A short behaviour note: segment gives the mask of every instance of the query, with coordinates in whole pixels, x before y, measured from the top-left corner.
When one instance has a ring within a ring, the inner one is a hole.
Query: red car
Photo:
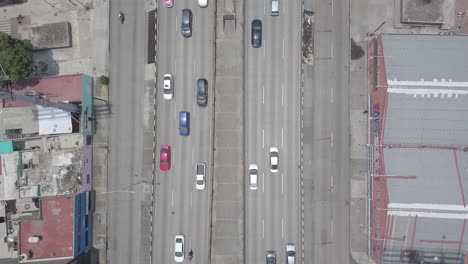
[[[173,0],[163,0],[163,5],[168,8],[172,7],[173,5]]]
[[[168,145],[162,145],[160,149],[160,170],[162,171],[166,171],[170,170],[171,162],[171,147]]]

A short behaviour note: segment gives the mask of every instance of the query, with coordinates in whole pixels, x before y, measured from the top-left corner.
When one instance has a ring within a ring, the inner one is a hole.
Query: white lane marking
[[[191,192],[190,195],[190,208],[193,208],[193,197],[192,199],[193,192]]]
[[[266,0],[264,0],[264,16],[266,13]]]
[[[333,174],[331,177],[331,188],[333,191],[333,182],[334,184],[333,178]]]
[[[283,106],[284,103],[284,83],[282,84],[281,95],[281,102]]]
[[[331,43],[331,59],[333,59],[334,47],[333,43]]]
[[[263,56],[265,56],[265,52],[266,48],[265,47],[265,40],[263,40]]]
[[[264,86],[262,86],[262,102],[264,105]]]
[[[282,172],[281,181],[281,191],[283,194],[284,190],[284,179],[283,174]]]
[[[262,219],[262,237],[264,240],[264,219]]]
[[[196,63],[194,63],[193,68],[193,73],[195,76],[196,68]]]
[[[194,162],[194,150],[192,147],[192,154],[191,152],[192,160],[192,165]]]
[[[177,33],[178,29],[178,24],[177,20],[178,22],[178,18],[176,15],[175,21],[176,21],[175,26],[176,28],[175,30]]]
[[[266,191],[265,190],[264,184],[265,182],[264,177],[264,173],[262,173],[262,192]]]
[[[334,88],[332,88],[334,87],[330,88],[330,92],[331,102],[332,104],[334,100]]]
[[[264,129],[262,129],[262,147],[264,150]]]
[[[284,137],[284,130],[282,127],[281,132],[281,145],[283,149]]]
[[[331,14],[333,17],[334,13],[334,4],[333,0],[331,0]]]
[[[283,239],[284,235],[284,228],[283,225],[284,227],[283,220],[282,218],[281,225],[281,236]]]
[[[176,68],[177,70],[176,60],[174,60],[174,75],[176,75]]]
[[[285,42],[283,38],[282,47],[282,56],[284,59],[285,53]]]
[[[172,235],[170,237],[170,241],[169,245],[173,245],[171,244],[175,242],[172,241],[174,241]],[[170,248],[172,249],[170,249],[172,254],[173,251],[172,251],[174,247],[171,246]]]
[[[193,245],[192,244],[191,241],[191,235],[189,238],[189,246]]]
[[[331,224],[330,222],[331,225],[331,229],[330,227],[331,232],[331,236],[333,239],[333,218],[331,218]]]
[[[171,207],[173,207],[173,203],[174,201],[173,196],[174,192],[172,190],[171,192]]]
[[[171,162],[173,166],[175,163],[175,155],[171,155],[172,157],[172,161]],[[175,147],[173,147],[172,150],[172,152],[175,152]]]
[[[333,140],[334,142],[333,137],[333,130],[331,133],[330,140],[330,144],[332,148],[333,146]]]

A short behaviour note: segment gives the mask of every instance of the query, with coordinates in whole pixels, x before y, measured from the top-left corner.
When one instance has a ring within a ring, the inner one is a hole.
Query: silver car
[[[175,262],[180,263],[184,261],[184,241],[185,239],[184,235],[180,234],[178,235],[176,235],[174,239],[174,258]]]
[[[172,100],[174,91],[173,90],[173,78],[171,74],[164,74],[163,81],[163,99],[166,100]]]
[[[279,160],[278,148],[275,147],[271,147],[270,150],[270,155],[269,153],[270,161],[270,171],[274,173],[277,172],[278,172]]]
[[[289,264],[295,264],[295,262],[296,248],[294,244],[290,243],[289,242],[286,246],[286,263]]]
[[[249,169],[249,175],[250,189],[253,190],[257,190],[258,188],[258,166],[255,164],[250,164]]]

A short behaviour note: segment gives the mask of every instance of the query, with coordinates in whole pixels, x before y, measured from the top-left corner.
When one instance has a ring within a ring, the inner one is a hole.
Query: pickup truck
[[[206,164],[204,163],[200,162],[196,164],[196,189],[200,190],[204,190],[205,186],[206,170]]]

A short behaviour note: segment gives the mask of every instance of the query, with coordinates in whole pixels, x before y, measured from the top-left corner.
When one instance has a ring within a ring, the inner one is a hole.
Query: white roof
[[[46,135],[57,134],[72,133],[72,122],[70,113],[57,108],[49,107],[46,108],[41,106],[37,106],[38,111],[37,113],[37,117],[39,125],[39,135]]]

